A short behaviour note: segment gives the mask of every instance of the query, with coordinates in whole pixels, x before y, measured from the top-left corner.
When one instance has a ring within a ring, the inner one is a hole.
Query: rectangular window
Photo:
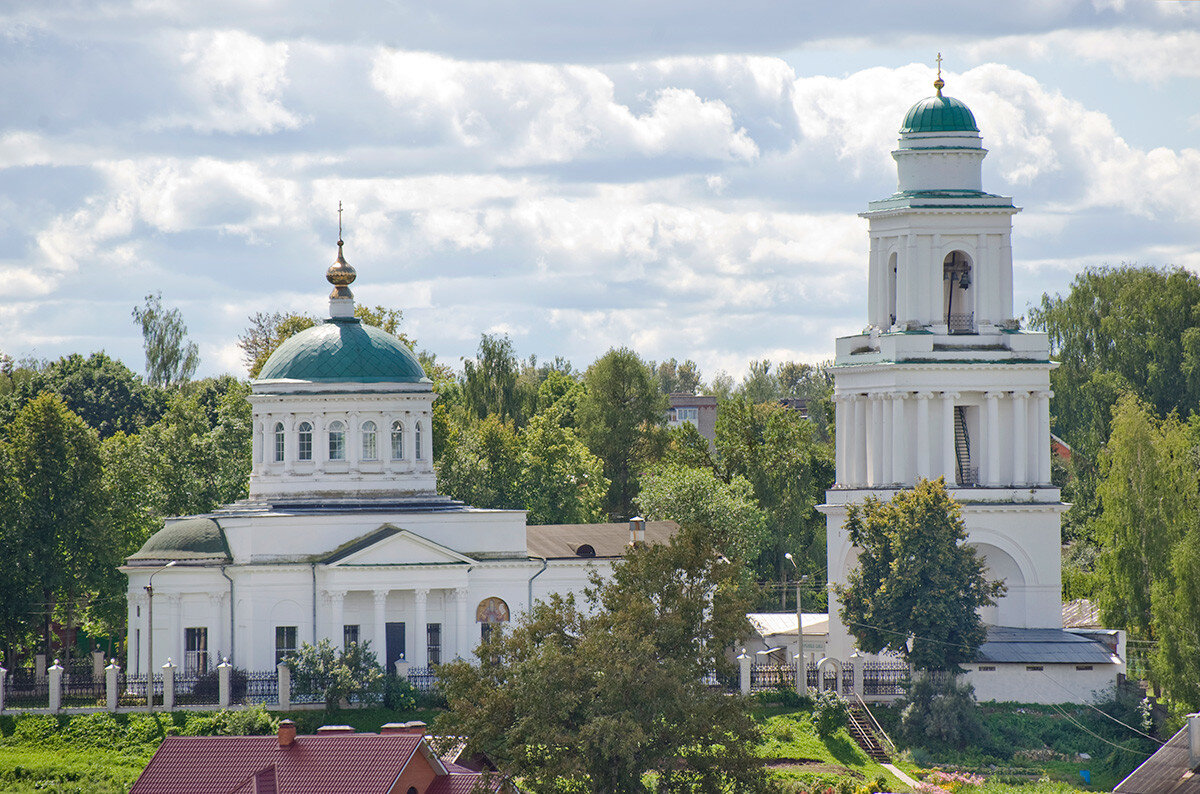
[[[1089,671],[1093,670],[1093,665],[1077,665],[1076,668],[1077,671]]]
[[[1042,671],[1044,666],[1038,665],[1027,665],[1026,670],[1031,672],[1036,671]]]
[[[134,675],[140,675],[140,650],[141,646],[140,639],[140,629],[135,629],[134,634]]]
[[[185,675],[202,675],[208,671],[209,661],[207,643],[207,627],[196,627],[194,628],[185,628],[185,652],[184,671]]]
[[[678,423],[689,423],[694,426],[698,426],[698,408],[692,407],[682,407],[676,409],[676,419]]]
[[[360,625],[356,624],[348,624],[344,625],[343,640],[343,648],[346,648],[353,644],[358,644],[360,641]]]
[[[441,634],[442,627],[440,623],[428,623],[427,629],[428,665],[433,665],[441,664],[441,657],[442,645]]]
[[[295,653],[297,649],[297,626],[277,626],[275,630],[275,662],[277,666],[280,663],[288,656]]]
[[[488,641],[496,624],[486,623],[480,623],[481,631],[481,639],[484,643]]]
[[[992,672],[996,671],[996,667],[989,665],[981,665],[977,668],[979,672]]]

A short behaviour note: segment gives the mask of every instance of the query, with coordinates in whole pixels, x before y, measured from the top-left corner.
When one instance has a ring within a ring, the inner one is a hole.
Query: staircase
[[[954,423],[955,445],[957,464],[957,477],[959,485],[975,485],[977,479],[976,470],[971,466],[970,445],[966,419],[966,409],[961,406],[954,406]]]
[[[871,759],[879,763],[886,763],[891,759],[871,728],[871,720],[864,707],[860,702],[853,701],[849,704],[848,723],[848,729],[855,740]]]

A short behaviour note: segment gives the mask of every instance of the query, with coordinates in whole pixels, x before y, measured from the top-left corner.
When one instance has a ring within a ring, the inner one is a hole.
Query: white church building
[[[120,569],[128,576],[128,673],[157,672],[169,658],[187,672],[202,671],[226,656],[235,667],[266,671],[302,643],[367,641],[389,671],[399,659],[418,669],[457,657],[469,658],[492,625],[507,621],[551,593],[582,593],[591,568],[605,574],[631,541],[664,542],[676,528],[672,522],[526,527],[525,511],[476,509],[438,494],[432,456],[432,385],[416,358],[398,338],[356,320],[350,284],[356,279],[339,243],[338,259],[326,274],[332,285],[329,319],[286,340],[270,357],[252,385],[253,446],[248,498],[205,515],[169,519]]]
[[[848,505],[873,497],[884,501],[921,479],[943,478],[952,497],[961,503],[969,542],[986,562],[989,579],[1003,579],[1008,592],[981,616],[991,630],[969,678],[981,700],[1079,702],[1112,685],[1123,668],[1123,649],[1062,629],[1060,516],[1067,508],[1051,481],[1049,407],[1051,362],[1047,335],[1022,329],[1013,312],[1012,216],[1019,212],[1010,198],[983,192],[982,163],[986,155],[973,114],[965,104],[943,94],[940,74],[935,95],[914,105],[905,116],[894,157],[899,172],[897,193],[869,204],[869,280],[866,330],[837,340],[834,370],[836,417],[836,481],[826,498],[828,582],[843,585],[858,559],[844,528]],[[836,593],[830,595],[827,654],[845,660],[854,652],[854,640],[839,616]]]

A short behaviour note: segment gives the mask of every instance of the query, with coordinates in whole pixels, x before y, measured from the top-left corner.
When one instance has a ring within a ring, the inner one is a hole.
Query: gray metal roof
[[[1200,794],[1200,768],[1193,769],[1190,762],[1189,745],[1189,728],[1186,724],[1181,730],[1132,773],[1114,788],[1114,794]]]
[[[527,546],[529,554],[552,559],[588,558],[618,558],[624,555],[630,538],[628,522],[616,523],[590,524],[531,525],[527,527]],[[649,544],[667,544],[679,527],[674,521],[645,521],[645,541]]]
[[[1039,628],[989,627],[987,640],[981,645],[975,661],[979,663],[1051,663],[1074,664],[1112,664],[1112,655],[1108,648],[1092,639],[1058,629]]]

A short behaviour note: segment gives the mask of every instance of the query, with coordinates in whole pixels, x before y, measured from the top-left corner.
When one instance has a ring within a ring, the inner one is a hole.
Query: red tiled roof
[[[223,794],[254,789],[245,785],[273,765],[275,769],[274,781],[280,794],[366,794],[387,792],[421,743],[422,736],[357,734],[353,735],[299,736],[290,747],[280,748],[277,735],[261,736],[166,737],[156,753],[131,790],[131,794]]]
[[[474,791],[481,774],[459,767],[448,775],[436,778],[424,794],[470,794]],[[498,779],[489,787],[489,791],[500,791],[500,783]]]

